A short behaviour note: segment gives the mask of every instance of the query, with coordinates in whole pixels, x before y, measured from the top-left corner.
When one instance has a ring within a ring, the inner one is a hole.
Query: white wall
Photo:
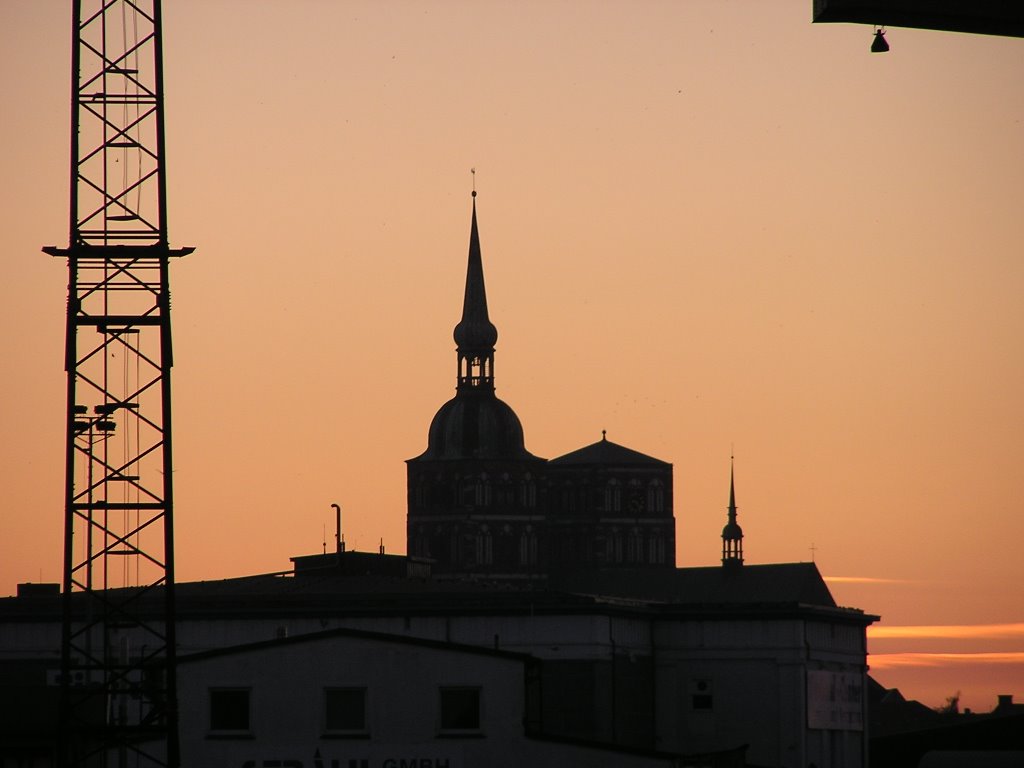
[[[519,659],[368,639],[336,636],[307,641],[263,646],[251,651],[223,654],[181,664],[179,674],[183,764],[236,768],[274,766],[281,768],[409,768],[464,768],[487,765],[496,768],[562,766],[629,767],[667,766],[670,762],[659,758],[530,739],[524,733],[525,693],[524,663]],[[321,710],[323,688],[337,686],[366,686],[369,734],[366,738],[325,738]],[[478,737],[449,738],[439,734],[438,691],[440,686],[481,686],[481,731]],[[211,687],[251,687],[252,733],[226,738],[209,733],[209,691]]]

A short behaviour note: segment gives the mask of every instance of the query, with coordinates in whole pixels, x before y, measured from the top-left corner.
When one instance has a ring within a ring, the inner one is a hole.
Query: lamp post
[[[116,429],[116,423],[110,417],[117,408],[117,404],[105,404],[93,406],[93,416],[88,416],[89,410],[87,406],[75,404],[72,428],[74,438],[84,441],[86,446],[84,450],[87,458],[87,500],[88,504],[87,523],[87,548],[86,585],[89,590],[93,589],[93,544],[94,476],[93,471],[95,446],[97,442],[108,439]]]

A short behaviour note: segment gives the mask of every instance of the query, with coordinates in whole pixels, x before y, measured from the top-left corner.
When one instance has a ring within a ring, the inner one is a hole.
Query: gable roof
[[[671,467],[671,464],[615,443],[602,436],[601,440],[592,444],[552,459],[547,463],[552,466],[576,466],[585,465],[646,466]]]
[[[184,663],[250,652],[256,652],[269,648],[282,647],[341,638],[371,642],[413,646],[451,652],[499,658],[527,663],[535,658],[531,654],[450,641],[345,627],[336,627],[327,630],[256,641],[230,646],[217,647],[178,656],[178,663]]]

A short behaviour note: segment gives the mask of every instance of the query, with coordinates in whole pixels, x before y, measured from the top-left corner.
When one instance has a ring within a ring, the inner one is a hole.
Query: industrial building
[[[518,416],[493,395],[494,329],[488,317],[474,199],[465,305],[456,333],[460,370],[455,397],[433,417],[426,452],[409,461],[409,556],[344,551],[339,532],[337,552],[292,557],[292,569],[274,574],[176,585],[178,736],[182,764],[335,768],[546,765],[631,766],[865,766],[867,675],[865,629],[877,617],[836,605],[814,563],[755,565],[745,564],[732,481],[719,567],[676,568],[671,465],[605,439],[548,462],[526,451]],[[0,679],[8,709],[1,725],[4,765],[50,765],[61,668],[62,603],[57,588],[24,585],[18,597],[0,600]],[[162,590],[122,589],[112,604],[130,604],[148,627],[106,625],[105,645],[141,671],[129,686],[139,704],[167,687],[145,668],[147,633],[161,632]],[[89,596],[74,594],[69,624],[88,624]],[[132,721],[131,698],[121,697],[119,717]],[[98,706],[91,716],[99,723],[112,716]],[[72,685],[90,689],[88,674]]]
[[[412,765],[512,765],[527,760],[538,765],[649,765],[860,766],[866,764],[866,627],[875,617],[835,605],[814,564],[582,571],[541,589],[430,576],[426,562],[377,553],[344,552],[300,557],[288,573],[179,585],[178,637],[181,752],[184,764],[240,766],[279,765],[388,765],[387,759],[432,761]],[[20,714],[18,731],[3,733],[5,765],[47,765],[45,758],[58,688],[60,619],[58,595],[25,595],[0,601],[0,646],[6,702],[34,701],[40,711]],[[141,653],[128,633],[119,641],[126,654]]]

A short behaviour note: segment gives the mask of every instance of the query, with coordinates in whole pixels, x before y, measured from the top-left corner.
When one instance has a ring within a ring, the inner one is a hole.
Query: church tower
[[[743,534],[742,529],[736,521],[737,511],[735,500],[734,477],[733,459],[731,456],[730,471],[730,495],[728,511],[728,521],[722,532],[723,545],[722,554],[722,562],[725,567],[741,566],[743,562]]]
[[[427,450],[407,462],[408,500],[407,537],[409,555],[434,559],[434,573],[523,580],[542,578],[546,571],[546,523],[540,485],[545,460],[532,455],[525,449],[522,425],[514,410],[495,395],[494,359],[497,330],[488,316],[474,189],[467,272],[462,317],[454,329],[457,361],[456,394],[436,412],[429,429]]]

